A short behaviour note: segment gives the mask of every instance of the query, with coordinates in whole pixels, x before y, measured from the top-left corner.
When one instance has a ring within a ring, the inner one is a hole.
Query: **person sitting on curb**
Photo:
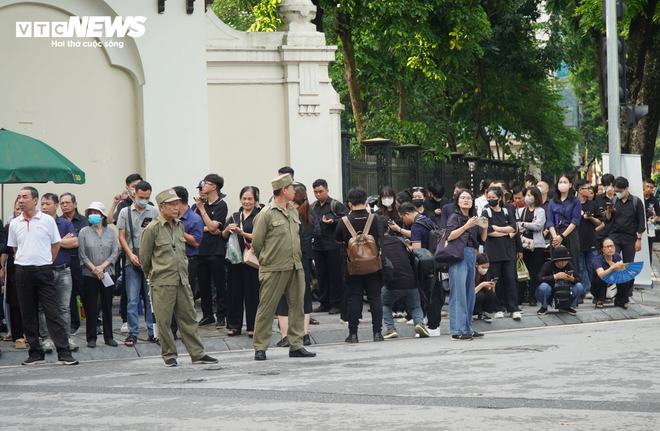
[[[381,296],[384,321],[388,329],[384,335],[384,339],[397,338],[398,333],[394,325],[392,307],[397,300],[403,299],[409,312],[412,316],[415,326],[414,331],[421,338],[429,337],[429,333],[424,324],[424,315],[421,307],[419,290],[418,290],[413,269],[410,259],[411,250],[402,239],[390,235],[390,229],[387,225],[383,239],[383,252],[392,264],[392,273],[384,269],[384,285],[381,291]]]
[[[554,258],[550,261],[544,264],[538,274],[538,279],[539,284],[536,291],[536,296],[538,300],[542,304],[541,308],[537,311],[537,315],[545,315],[548,310],[548,303],[553,295],[555,294],[556,280],[567,280],[571,285],[571,304],[562,309],[572,315],[576,314],[577,301],[579,297],[583,292],[583,287],[573,265],[570,261],[571,257],[566,246],[560,246],[555,249]]]

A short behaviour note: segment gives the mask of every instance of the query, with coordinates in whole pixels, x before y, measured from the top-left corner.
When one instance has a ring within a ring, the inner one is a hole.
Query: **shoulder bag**
[[[435,253],[435,258],[436,262],[449,264],[458,263],[464,260],[464,251],[467,241],[466,235],[464,234],[449,242],[448,238],[452,231],[446,228],[445,227],[439,239]],[[460,223],[460,219],[455,213],[449,218],[456,216]]]
[[[243,253],[243,262],[249,266],[258,269],[259,267],[259,262],[251,247],[251,244],[243,237],[245,247]],[[244,217],[243,213],[241,213],[240,226],[243,230]],[[252,210],[255,211],[255,209]]]

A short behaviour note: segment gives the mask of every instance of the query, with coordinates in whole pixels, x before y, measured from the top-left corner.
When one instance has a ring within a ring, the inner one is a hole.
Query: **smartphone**
[[[499,277],[495,277],[490,281],[495,282],[497,282],[499,279]]]
[[[573,270],[568,270],[570,271],[566,271],[567,274],[572,276],[574,272]]]
[[[478,225],[482,225],[483,224],[484,218],[482,217],[478,217],[477,220],[476,224]]]
[[[334,217],[333,213],[329,213],[325,215],[326,219],[330,220],[334,219]]]
[[[610,207],[611,205],[612,207],[612,203],[608,201],[607,203],[606,201],[606,206]]]

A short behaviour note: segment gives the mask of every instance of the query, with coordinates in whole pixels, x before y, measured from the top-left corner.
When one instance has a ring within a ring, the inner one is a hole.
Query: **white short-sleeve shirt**
[[[54,219],[50,216],[39,211],[28,221],[27,221],[22,214],[13,220],[9,227],[9,232],[7,244],[10,247],[16,247],[15,264],[23,266],[37,266],[52,265],[52,260],[51,245],[60,242],[61,238]]]

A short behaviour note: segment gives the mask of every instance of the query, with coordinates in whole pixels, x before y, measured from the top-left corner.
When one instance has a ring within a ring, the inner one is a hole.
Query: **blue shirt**
[[[429,229],[422,225],[415,223],[411,226],[411,243],[421,243],[421,247],[427,249],[428,247]],[[431,219],[427,217],[422,215],[418,215],[415,220],[415,222],[424,222],[433,229],[435,228],[434,224]]]
[[[562,226],[566,228],[572,223],[579,227],[582,207],[580,200],[575,197],[571,200],[567,197],[563,202],[557,203],[553,199],[549,201],[547,214],[546,229],[555,226]]]
[[[61,238],[64,238],[67,234],[71,233],[75,237],[77,237],[73,224],[66,218],[57,216],[55,220],[59,233]],[[55,260],[52,265],[56,266],[63,265],[71,261],[71,249],[60,247],[59,251]]]
[[[193,236],[196,241],[201,244],[203,236],[204,223],[200,215],[196,213],[189,207],[183,215],[179,218],[182,222],[184,226],[184,232]],[[198,247],[193,247],[186,242],[185,251],[187,257],[198,255]]]
[[[445,229],[446,227],[447,221],[449,217],[450,216],[456,212],[456,210],[455,206],[453,202],[447,204],[442,207],[442,211],[438,227],[438,229]]]

